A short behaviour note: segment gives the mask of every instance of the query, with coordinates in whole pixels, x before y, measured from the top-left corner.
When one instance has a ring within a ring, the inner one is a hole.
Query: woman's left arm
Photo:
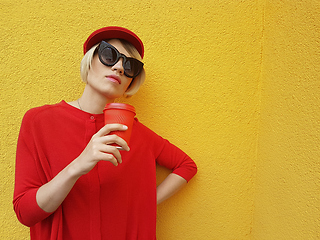
[[[186,180],[182,177],[176,174],[172,173],[165,178],[165,179],[157,188],[157,204],[159,204],[165,200],[169,198],[177,192],[185,185],[187,184],[187,180]]]
[[[187,184],[196,173],[197,171],[197,167],[194,161],[185,153],[180,149],[166,140],[164,140],[163,148],[157,159],[158,164],[172,170],[172,173],[168,175],[162,183],[158,185],[157,190],[157,202],[158,204],[162,202],[170,197],[180,190],[183,186]]]

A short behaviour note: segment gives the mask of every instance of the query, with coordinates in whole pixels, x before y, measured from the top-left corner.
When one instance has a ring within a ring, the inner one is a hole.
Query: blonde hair
[[[80,69],[80,74],[81,78],[84,83],[87,83],[87,80],[88,72],[91,67],[93,58],[96,53],[96,50],[99,44],[95,44],[91,49],[87,51],[83,58],[81,62]],[[133,79],[128,88],[124,94],[124,96],[128,98],[132,96],[139,90],[140,86],[144,83],[145,77],[145,72],[144,68],[143,68],[139,75]],[[139,53],[133,45],[127,41],[120,39],[118,39],[131,56],[141,61],[142,59]]]

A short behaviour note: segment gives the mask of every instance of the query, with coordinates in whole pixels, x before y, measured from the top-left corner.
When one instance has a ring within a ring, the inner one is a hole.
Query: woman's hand
[[[108,135],[111,131],[124,131],[128,129],[127,126],[120,124],[107,124],[102,128],[94,135],[92,137],[90,141],[86,147],[83,151],[75,161],[73,165],[77,174],[82,175],[87,173],[100,161],[107,161],[111,162],[115,167],[122,162],[121,155],[118,148],[115,146],[109,145],[114,143],[121,147],[124,150],[128,151],[130,150],[126,142],[121,138],[114,134]]]
[[[37,192],[36,199],[40,208],[47,212],[53,212],[58,208],[70,191],[78,179],[84,174],[88,173],[100,160],[109,161],[116,166],[122,162],[120,153],[118,149],[110,144],[115,143],[128,152],[129,148],[126,142],[121,138],[115,135],[106,135],[113,131],[123,131],[128,130],[126,126],[119,124],[107,124],[94,135],[82,153],[73,161],[61,171],[50,181],[39,188]]]

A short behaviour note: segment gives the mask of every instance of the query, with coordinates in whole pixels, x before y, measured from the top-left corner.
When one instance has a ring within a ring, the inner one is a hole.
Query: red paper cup
[[[119,123],[127,126],[129,128],[125,131],[115,131],[109,133],[111,134],[115,134],[125,140],[129,146],[129,144],[131,136],[134,117],[136,115],[134,107],[128,104],[120,103],[110,103],[105,106],[104,111],[104,120],[105,124]],[[113,145],[117,146],[117,143]]]

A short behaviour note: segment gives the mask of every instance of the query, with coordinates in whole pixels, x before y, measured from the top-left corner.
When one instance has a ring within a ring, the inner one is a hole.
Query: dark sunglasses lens
[[[142,68],[142,63],[135,59],[127,59],[127,60],[124,64],[124,70],[127,75],[131,77],[136,77],[140,72]]]
[[[109,65],[109,66],[114,65],[117,61],[117,54],[115,50],[109,47],[102,49],[102,51],[100,53],[100,57],[104,64]]]
[[[123,66],[125,75],[132,78],[137,76],[141,71],[143,67],[143,63],[138,60],[134,58],[128,58],[125,56],[121,54],[111,45],[103,41],[102,41],[98,51],[100,61],[104,64],[108,66],[112,66],[116,64],[119,60],[119,58],[123,58]]]

